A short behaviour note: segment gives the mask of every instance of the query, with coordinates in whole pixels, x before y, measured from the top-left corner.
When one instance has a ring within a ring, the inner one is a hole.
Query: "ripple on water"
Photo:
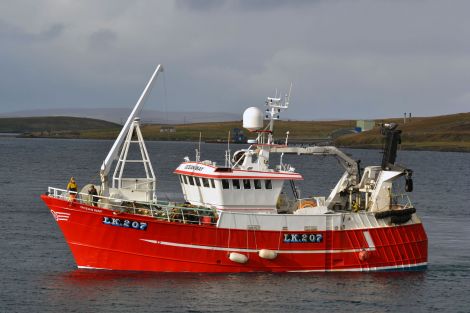
[[[429,268],[423,272],[397,273],[229,274],[186,274],[85,271],[76,269],[69,249],[51,215],[39,198],[48,186],[64,187],[71,176],[75,176],[80,186],[91,181],[97,183],[99,166],[111,145],[112,141],[8,139],[0,138],[0,164],[8,164],[0,168],[0,191],[1,207],[0,247],[2,254],[0,270],[1,275],[0,312],[215,312],[322,312],[326,310],[372,312],[467,312],[470,305],[469,263],[470,249],[470,211],[468,205],[470,198],[470,154],[456,153],[401,151],[398,160],[414,170],[415,188],[412,197],[422,218],[429,237]],[[159,198],[181,196],[177,178],[172,172],[186,155],[193,155],[196,143],[148,142],[147,146],[158,176]],[[291,162],[306,178],[298,184],[305,194],[327,194],[343,171],[333,158],[304,158],[286,155],[285,162]],[[361,159],[363,165],[380,163],[381,153],[371,150],[347,150],[357,159]],[[216,155],[218,164],[223,164],[225,145],[202,144],[203,159]]]

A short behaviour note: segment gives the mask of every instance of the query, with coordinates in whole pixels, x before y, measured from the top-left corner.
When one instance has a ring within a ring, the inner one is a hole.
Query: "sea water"
[[[324,312],[331,309],[340,312],[470,312],[470,153],[400,151],[397,162],[414,170],[414,191],[411,196],[418,213],[422,219],[429,238],[429,265],[427,271],[392,273],[298,273],[273,274],[267,273],[245,274],[177,274],[77,270],[67,244],[48,209],[39,198],[50,186],[65,188],[70,177],[74,175],[80,187],[90,182],[99,183],[99,168],[113,141],[81,140],[0,138],[0,312]],[[146,142],[158,181],[158,196],[162,199],[182,199],[177,177],[172,172],[187,155],[193,160],[197,143],[184,142]],[[297,184],[303,196],[327,195],[344,171],[334,157],[286,156],[283,161],[291,163],[306,179]],[[362,166],[380,164],[381,155],[379,150],[346,149],[355,159],[362,159]],[[212,159],[223,165],[225,144],[201,144],[201,160]],[[244,145],[231,145],[230,150],[243,149]],[[131,173],[139,169],[130,168]]]

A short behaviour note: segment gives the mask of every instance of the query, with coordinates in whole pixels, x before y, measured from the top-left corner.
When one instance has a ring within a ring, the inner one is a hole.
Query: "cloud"
[[[3,40],[17,42],[27,42],[29,43],[43,41],[47,41],[57,39],[63,33],[66,28],[64,24],[59,23],[48,25],[45,29],[35,32],[23,30],[19,27],[15,25],[10,24],[0,20],[0,38]]]
[[[103,29],[92,33],[89,37],[89,44],[92,49],[97,49],[110,48],[117,40],[117,36],[116,32],[113,31],[108,29]]]
[[[196,1],[188,0],[177,0],[176,2],[178,9],[183,9],[199,11],[204,11],[220,9],[228,6],[231,10],[235,9],[243,11],[283,9],[294,8],[313,5],[319,2],[323,2],[326,0],[297,0],[293,1],[277,0],[234,0],[230,1],[222,0],[200,0]]]
[[[324,2],[326,0],[297,0],[293,1],[275,0],[240,0],[236,2],[238,7],[246,11],[255,10],[260,10],[281,9],[296,8],[314,5],[320,2]]]
[[[200,11],[204,11],[211,10],[219,8],[223,6],[228,2],[224,0],[200,0],[196,1],[186,0],[176,0],[175,2],[177,7],[180,9],[186,9]]]
[[[2,44],[0,51],[0,112],[41,107],[111,106],[128,107],[134,103],[157,63],[162,63],[167,71],[158,81],[149,103],[152,109],[161,109],[164,102],[170,111],[223,111],[241,114],[246,107],[263,103],[264,97],[274,94],[275,89],[284,90],[293,82],[292,103],[286,117],[303,119],[318,118],[366,118],[396,116],[412,111],[415,116],[468,111],[468,82],[470,78],[470,22],[467,16],[470,6],[469,1],[392,1],[382,0],[346,1],[241,1],[91,1],[67,2],[55,0],[36,1],[25,0],[21,2],[0,3],[0,37]]]

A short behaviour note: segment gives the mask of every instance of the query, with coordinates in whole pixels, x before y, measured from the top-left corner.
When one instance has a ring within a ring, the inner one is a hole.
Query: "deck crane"
[[[112,190],[121,190],[120,197],[132,200],[143,200],[142,197],[145,197],[147,201],[156,199],[155,191],[156,187],[156,181],[153,169],[139,128],[140,118],[138,117],[156,79],[159,73],[164,71],[160,63],[154,71],[141,95],[138,100],[107,156],[103,162],[100,169],[101,189],[100,193],[104,196],[108,196]],[[147,178],[126,179],[122,177],[123,172],[126,162],[141,162],[144,166]],[[142,158],[141,160],[127,160],[128,149],[131,143],[138,143]],[[118,161],[113,177],[112,187],[110,189],[108,176],[114,161]],[[137,141],[132,140],[134,132],[137,136]],[[144,190],[140,187],[145,184]],[[122,193],[126,193],[127,188],[127,195]]]

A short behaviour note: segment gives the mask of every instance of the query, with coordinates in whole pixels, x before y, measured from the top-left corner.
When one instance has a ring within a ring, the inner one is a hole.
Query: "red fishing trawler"
[[[174,172],[179,178],[185,203],[158,200],[156,190],[156,178],[140,129],[139,113],[153,83],[163,68],[159,65],[156,69],[101,167],[101,183],[98,196],[89,195],[86,186],[78,193],[51,187],[42,197],[63,233],[79,268],[92,269],[170,272],[298,272],[423,270],[427,265],[428,242],[424,228],[408,196],[413,187],[411,169],[394,164],[401,131],[393,124],[381,125],[385,143],[382,165],[361,168],[357,162],[334,146],[315,146],[301,147],[288,144],[288,134],[283,144],[275,144],[273,138],[274,121],[279,119],[279,113],[288,107],[290,96],[267,98],[265,114],[255,107],[248,108],[243,115],[244,127],[258,136],[249,147],[232,153],[227,148],[224,166],[209,160],[200,160],[199,149],[193,162],[187,158]],[[346,170],[328,197],[302,198],[294,183],[304,178],[293,166],[283,163],[283,154],[293,154],[309,156],[331,156],[337,158]],[[141,163],[146,177],[128,178],[123,175],[127,163]],[[282,191],[286,180],[291,185],[293,197],[289,200]],[[140,159],[128,160],[128,154],[133,145],[140,153]],[[270,167],[270,154],[280,153],[280,164]],[[111,183],[108,178],[113,163],[116,163]]]

